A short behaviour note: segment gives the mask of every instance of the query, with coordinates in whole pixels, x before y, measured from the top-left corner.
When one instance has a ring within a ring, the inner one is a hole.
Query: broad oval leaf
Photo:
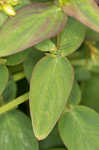
[[[96,2],[94,1],[96,0],[70,0],[70,2],[66,3],[66,4],[63,8],[64,12],[65,12],[70,16],[72,16],[78,20],[92,29],[98,32],[99,32],[99,8]]]
[[[0,138],[1,136],[0,141],[0,149],[5,150],[38,150],[38,145],[37,141],[34,136],[32,129],[31,121],[30,120],[26,115],[21,112],[17,110],[13,110],[15,111],[8,112],[2,115],[0,115]]]
[[[9,74],[8,76],[8,70],[6,66],[4,65],[0,65],[0,96],[6,87],[8,82],[8,78]]]
[[[0,57],[10,55],[26,49],[27,48],[38,43],[40,43],[39,42],[54,36],[60,32],[63,28],[65,24],[66,20],[66,16],[64,14],[61,10],[61,9],[57,7],[51,3],[39,3],[37,4],[29,5],[23,8],[18,11],[17,12],[16,16],[8,19],[8,20],[3,26],[0,31]]]
[[[59,49],[61,50],[61,54],[66,56],[67,55],[71,54],[72,53],[79,48],[82,43],[84,40],[86,31],[86,27],[78,21],[77,21],[74,19],[70,17],[69,18],[66,25],[65,26],[65,27],[61,33],[60,36],[60,40]],[[78,30],[79,28],[79,32]]]
[[[60,116],[63,111],[68,98],[72,88],[73,80],[73,72],[71,64],[70,64],[66,58],[60,57],[53,57],[49,56],[42,59],[39,62],[36,66],[33,72],[30,84],[30,109],[33,126],[34,132],[36,137],[40,140],[46,138],[51,131],[55,125]]]
[[[76,107],[72,107],[69,111],[64,113],[59,122],[59,131],[62,139],[64,143],[67,147],[70,150],[98,150],[99,146],[99,140],[98,142],[99,136],[99,114],[97,113],[93,110],[89,108],[82,106],[74,106]]]

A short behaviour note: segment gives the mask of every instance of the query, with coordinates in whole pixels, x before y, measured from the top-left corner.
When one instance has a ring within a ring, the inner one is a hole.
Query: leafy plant
[[[99,91],[98,93],[99,85],[99,0],[35,0],[31,1],[27,0],[19,1],[21,0],[0,0],[0,107],[0,149],[3,150],[59,150],[99,150],[99,144],[98,140],[99,136]]]

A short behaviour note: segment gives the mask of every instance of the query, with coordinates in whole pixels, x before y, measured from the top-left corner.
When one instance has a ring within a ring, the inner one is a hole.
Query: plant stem
[[[0,107],[0,114],[2,114],[14,108],[20,104],[23,103],[28,100],[29,96],[28,92],[27,94],[26,92],[25,94],[15,99],[7,104],[3,105],[5,106]]]
[[[20,72],[18,73],[13,75],[13,77],[14,81],[18,81],[24,78],[25,77],[24,72]]]

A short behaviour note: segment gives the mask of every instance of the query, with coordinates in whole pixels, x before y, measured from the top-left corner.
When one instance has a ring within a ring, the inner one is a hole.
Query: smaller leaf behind
[[[69,16],[67,23],[64,28],[63,31],[59,34],[60,38],[59,36],[60,40],[59,49],[61,50],[61,54],[64,56],[65,54],[65,56],[69,55],[78,49],[84,40],[86,31],[86,27],[78,21],[70,17]]]
[[[69,104],[74,105],[76,105],[80,103],[81,99],[81,91],[79,85],[76,80],[75,80],[73,84],[73,87],[70,95],[68,100],[69,102]]]
[[[8,82],[8,78],[9,76],[7,67],[4,65],[0,65],[0,96],[6,87]]]

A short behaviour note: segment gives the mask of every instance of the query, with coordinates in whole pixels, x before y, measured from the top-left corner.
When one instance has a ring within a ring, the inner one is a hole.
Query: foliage
[[[35,0],[31,1],[27,0],[19,1],[21,0],[0,0],[0,107],[0,149],[3,150],[59,150],[99,150],[99,144],[98,139],[99,137],[99,59],[99,0]]]

